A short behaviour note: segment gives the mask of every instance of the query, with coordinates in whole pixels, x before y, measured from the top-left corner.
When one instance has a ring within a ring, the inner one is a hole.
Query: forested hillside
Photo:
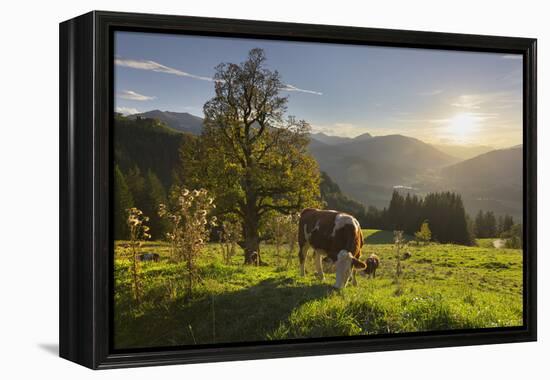
[[[115,118],[115,125],[113,133],[115,162],[123,173],[127,173],[131,168],[138,167],[142,173],[152,171],[157,176],[165,187],[169,187],[172,182],[173,170],[177,165],[179,158],[178,150],[182,142],[188,135],[171,130],[158,120],[143,118],[132,119],[118,115]]]

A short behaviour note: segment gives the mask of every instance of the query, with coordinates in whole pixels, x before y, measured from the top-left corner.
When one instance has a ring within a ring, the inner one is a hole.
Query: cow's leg
[[[324,279],[324,274],[322,264],[322,257],[321,253],[317,250],[315,250],[315,261],[316,275],[322,282]]]
[[[300,245],[299,252],[300,270],[300,274],[303,278],[305,275],[305,263],[309,247],[309,244],[304,242],[304,243]]]
[[[351,274],[352,280],[352,284],[353,286],[357,286],[356,272],[357,272],[356,270],[352,268],[352,276]]]

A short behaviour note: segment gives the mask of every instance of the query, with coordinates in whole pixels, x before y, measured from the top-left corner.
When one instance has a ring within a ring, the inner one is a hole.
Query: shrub
[[[429,227],[428,221],[424,221],[421,226],[419,231],[415,233],[415,237],[418,242],[427,243],[431,240],[431,231]]]
[[[133,290],[134,298],[138,304],[140,304],[141,296],[141,282],[139,256],[143,242],[143,240],[149,239],[152,236],[148,233],[149,227],[144,223],[149,221],[148,217],[143,215],[142,211],[134,207],[127,210],[128,215],[127,222],[130,240],[127,246],[130,252],[132,261],[132,268]]]
[[[219,236],[222,252],[223,259],[225,264],[230,264],[233,256],[235,255],[238,241],[242,238],[242,231],[241,227],[238,222],[227,220],[222,222],[221,229],[219,232]]]
[[[209,217],[210,212],[215,207],[213,198],[209,197],[207,191],[203,189],[190,191],[184,188],[176,188],[172,194],[172,207],[170,208],[163,204],[159,204],[159,215],[164,218],[167,218],[171,225],[171,232],[167,233],[167,237],[172,245],[173,260],[185,263],[186,273],[186,301],[192,297],[193,284],[198,275],[196,265],[196,261],[209,235],[209,225],[215,224],[215,217]]]

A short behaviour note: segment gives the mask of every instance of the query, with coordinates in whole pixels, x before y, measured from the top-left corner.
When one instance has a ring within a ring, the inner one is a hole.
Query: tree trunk
[[[249,166],[245,178],[244,188],[246,201],[244,209],[245,216],[243,225],[244,245],[245,254],[244,263],[248,265],[260,265],[261,262],[260,257],[259,221],[260,217],[257,207],[257,197],[252,182],[252,166],[253,166],[249,151],[245,151],[246,160]]]
[[[244,258],[244,263],[250,265],[259,265],[261,261],[260,258],[260,249],[259,244],[260,240],[259,238],[258,217],[256,213],[250,213],[245,221],[244,232],[244,251],[245,249]]]

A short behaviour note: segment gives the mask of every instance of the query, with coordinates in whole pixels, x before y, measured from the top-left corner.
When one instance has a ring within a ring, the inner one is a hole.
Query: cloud
[[[140,111],[135,108],[125,107],[116,107],[116,112],[120,113],[124,115],[130,115],[140,113]]]
[[[520,54],[507,54],[500,57],[503,59],[509,59],[518,60],[523,58],[524,57]]]
[[[117,94],[117,97],[128,100],[143,101],[152,100],[156,98],[154,97],[140,94],[130,90],[125,90]]]
[[[141,60],[127,59],[119,57],[114,59],[117,66],[125,67],[142,70],[146,70],[156,72],[163,73],[200,80],[212,82],[215,79],[208,77],[196,75],[190,73],[166,66],[154,61],[148,60]]]
[[[485,106],[494,107],[498,107],[521,104],[522,99],[512,92],[504,91],[502,92],[497,92],[478,94],[470,94],[460,95],[451,105],[451,106],[467,110],[478,110]]]
[[[115,57],[115,65],[125,67],[141,70],[145,70],[150,71],[168,74],[211,82],[217,82],[214,78],[192,74],[181,70],[166,66],[154,61],[148,60],[144,60],[128,59],[120,57]],[[284,84],[280,90],[292,92],[298,92],[317,95],[324,95],[320,92],[301,88],[290,84]]]
[[[317,133],[321,132],[328,135],[344,137],[355,137],[366,132],[370,132],[365,127],[356,125],[351,123],[338,122],[331,124],[320,124],[312,123],[311,125],[313,133]]]
[[[285,91],[294,92],[299,92],[317,95],[321,96],[324,93],[312,90],[302,89],[290,84],[284,84],[284,85],[281,89]]]
[[[484,102],[486,101],[482,95],[462,95],[458,97],[457,101],[451,103],[451,106],[461,108],[472,110],[473,109],[479,109]]]
[[[438,95],[444,92],[440,89],[436,89],[434,90],[424,92],[420,92],[416,95],[423,96],[433,96]]]
[[[497,119],[499,115],[498,113],[493,113],[471,112],[459,113],[458,116],[462,117],[477,123],[483,122],[487,120]],[[452,119],[457,117],[455,114],[454,118],[432,119],[428,120],[429,123],[434,124],[448,124],[454,120]]]

